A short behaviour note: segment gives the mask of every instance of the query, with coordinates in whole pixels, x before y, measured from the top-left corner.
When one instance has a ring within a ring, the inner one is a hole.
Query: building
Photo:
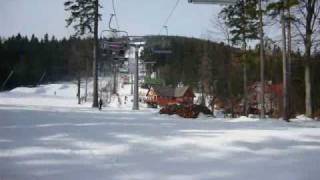
[[[282,84],[272,84],[270,81],[269,83],[265,83],[265,110],[266,114],[272,115],[276,115],[280,113],[282,110],[282,105],[281,107],[282,99],[282,95],[283,91]],[[260,101],[261,97],[260,96],[261,88],[261,84],[260,82],[256,82],[254,83],[248,87],[248,97],[249,109],[249,113],[255,114],[260,112],[262,105],[261,107]]]
[[[187,86],[174,88],[170,87],[158,86],[154,86],[150,88],[149,89],[146,95],[145,102],[153,106],[163,106],[175,104],[184,104],[186,105],[193,104],[195,95],[194,94],[191,87]]]

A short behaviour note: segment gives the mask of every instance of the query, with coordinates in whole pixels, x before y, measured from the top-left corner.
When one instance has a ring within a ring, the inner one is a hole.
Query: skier
[[[128,97],[127,99],[127,95],[126,97],[125,95],[124,104],[126,104]]]
[[[101,98],[100,97],[99,104],[99,109],[101,112],[103,102]]]

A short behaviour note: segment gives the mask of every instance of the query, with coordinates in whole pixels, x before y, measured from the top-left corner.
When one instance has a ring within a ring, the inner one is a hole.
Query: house
[[[281,111],[282,94],[283,92],[282,84],[272,84],[272,82],[267,82],[269,83],[265,83],[265,89],[264,87],[265,93],[265,110],[266,114],[272,115],[276,115],[280,113]],[[248,87],[248,95],[249,111],[252,110],[257,111],[253,114],[260,112],[261,108],[260,99],[261,99],[260,95],[261,89],[261,84],[260,82],[256,82],[254,83]],[[253,113],[252,112],[248,112],[251,113]]]
[[[175,104],[193,104],[194,98],[195,96],[193,92],[191,87],[187,86],[174,88],[170,87],[158,86],[152,86],[148,91],[146,95],[145,102],[151,105],[155,106],[160,105],[158,106],[163,106]]]

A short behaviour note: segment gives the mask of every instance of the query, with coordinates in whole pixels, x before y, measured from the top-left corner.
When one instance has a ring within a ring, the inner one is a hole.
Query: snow
[[[130,86],[124,86],[119,93],[121,99],[125,95],[129,97],[129,102],[118,105],[115,100],[101,111],[90,108],[90,103],[77,105],[75,94],[76,85],[71,83],[62,83],[44,85],[33,88],[20,87],[8,92],[0,93],[0,179],[27,180],[31,179],[52,180],[58,179],[71,180],[85,179],[92,180],[108,179],[113,180],[143,179],[152,180],[206,180],[217,179],[240,180],[254,179],[265,180],[319,180],[320,161],[320,124],[313,121],[296,121],[289,123],[275,119],[261,120],[257,118],[240,117],[235,119],[225,118],[213,118],[203,115],[198,119],[182,119],[177,116],[159,115],[156,109],[147,109],[141,103],[141,110],[137,111],[131,110],[131,103]]]
[[[299,122],[308,121],[306,122],[315,121],[313,119],[308,117],[304,115],[297,115],[299,116],[295,116],[297,117],[291,120],[292,121]]]
[[[8,92],[0,93],[0,104],[10,105],[37,106],[70,107],[76,107],[77,99],[76,100],[77,89],[77,85],[72,83],[63,83],[59,84],[53,84],[43,85],[36,87],[31,88],[27,87],[19,87],[12,90]]]
[[[250,118],[245,116],[241,116],[238,118],[232,119],[229,121],[236,122],[250,122],[259,121],[259,119],[257,118]]]

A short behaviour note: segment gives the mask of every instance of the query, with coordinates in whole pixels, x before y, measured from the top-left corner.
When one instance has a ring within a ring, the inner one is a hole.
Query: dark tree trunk
[[[287,59],[286,54],[287,50],[286,43],[286,37],[285,22],[284,9],[282,9],[281,12],[281,17],[282,35],[282,43],[283,47],[282,52],[283,70],[283,120],[288,121],[289,121],[288,108],[288,98],[287,73]]]
[[[248,99],[247,84],[247,68],[246,61],[243,65],[243,86],[244,90],[243,88],[244,94],[243,108],[243,112],[246,117],[248,114]]]
[[[261,103],[260,101],[261,107],[260,118],[265,118],[265,92],[264,67],[264,44],[263,26],[262,13],[261,4],[261,0],[259,0],[259,20],[260,28],[259,26],[260,44],[260,74],[261,92],[260,97]]]
[[[81,104],[81,97],[80,90],[81,86],[80,88],[81,84],[81,80],[80,76],[78,76],[77,81],[77,90],[78,104]]]
[[[86,58],[86,75],[85,90],[85,102],[87,102],[88,88],[88,83],[89,69],[88,58]]]
[[[96,0],[95,3],[95,10],[94,27],[94,36],[93,53],[93,76],[94,80],[93,85],[93,103],[92,107],[98,107],[98,51],[99,46],[98,37],[98,30],[99,12],[99,0]]]
[[[305,110],[306,116],[311,117],[312,117],[312,109],[311,90],[311,86],[310,67],[311,50],[312,44],[312,32],[313,34],[312,25],[312,21],[315,15],[314,13],[315,11],[315,4],[316,0],[308,0],[307,2],[306,9],[307,13],[306,20],[306,27],[305,44],[304,42],[305,46]]]
[[[311,85],[310,68],[310,62],[311,52],[311,35],[306,35],[309,36],[310,36],[310,38],[307,37],[307,39],[310,39],[310,41],[306,43],[305,48],[306,46],[305,63],[305,98],[305,110],[306,116],[311,117],[312,117],[312,109],[311,92]]]
[[[291,118],[293,114],[292,97],[292,84],[291,80],[292,72],[291,63],[292,65],[291,54],[291,49],[292,51],[291,44],[292,44],[291,37],[291,16],[290,7],[288,7],[287,10],[289,21],[288,19],[287,25],[288,27],[287,32],[288,44],[287,59],[288,63],[287,61],[288,67],[287,65],[288,70],[287,75],[287,79],[288,85],[287,83],[288,93],[288,105],[289,115],[288,113],[289,118]],[[288,0],[287,0],[287,4],[288,2]]]

